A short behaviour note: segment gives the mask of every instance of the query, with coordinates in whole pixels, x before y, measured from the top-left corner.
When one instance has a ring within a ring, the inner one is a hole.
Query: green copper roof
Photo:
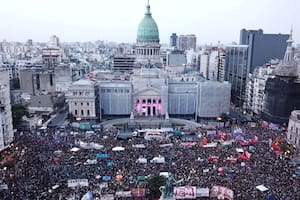
[[[137,41],[157,40],[159,40],[159,34],[158,27],[151,15],[150,9],[150,5],[148,3],[147,8],[147,10],[144,17],[140,23],[138,28],[137,37]]]

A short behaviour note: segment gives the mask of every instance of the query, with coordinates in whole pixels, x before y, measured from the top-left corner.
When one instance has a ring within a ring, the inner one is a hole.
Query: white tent
[[[240,153],[244,153],[244,150],[241,148],[236,148],[236,152]]]
[[[86,149],[94,149],[98,150],[103,148],[104,146],[97,143],[91,142],[92,143],[88,143],[80,141],[80,142],[79,144],[81,148]]]
[[[268,191],[269,189],[263,185],[259,185],[255,187],[257,188],[256,189],[262,192]]]
[[[143,144],[135,144],[137,145],[132,145],[133,148],[138,148],[143,149],[147,147]]]
[[[167,178],[172,174],[170,172],[159,172],[161,173],[158,175],[163,176]]]
[[[81,149],[77,147],[73,147],[70,151],[72,152],[76,152],[80,150]]]
[[[112,151],[124,151],[125,149],[126,148],[119,146],[115,146],[117,147],[112,148]]]
[[[165,163],[165,158],[161,156],[157,157],[155,157],[149,162],[153,163],[157,163],[160,164]]]
[[[147,159],[145,158],[140,158],[135,162],[145,164],[147,163]]]
[[[89,159],[83,164],[88,165],[97,164],[97,159]]]

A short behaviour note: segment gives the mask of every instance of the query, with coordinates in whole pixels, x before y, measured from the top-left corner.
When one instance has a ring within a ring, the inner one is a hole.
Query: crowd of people
[[[234,192],[234,199],[248,200],[257,199],[265,199],[265,195],[271,195],[273,199],[296,200],[300,198],[300,178],[294,174],[295,167],[289,165],[289,159],[295,155],[289,149],[289,155],[285,157],[284,152],[280,154],[275,152],[271,144],[279,137],[284,137],[284,133],[263,128],[258,124],[254,127],[246,124],[214,129],[200,128],[193,130],[183,130],[180,135],[165,134],[163,140],[146,140],[143,136],[131,138],[127,140],[118,140],[116,136],[119,131],[113,128],[107,130],[90,132],[75,130],[70,127],[62,129],[47,129],[40,133],[35,132],[25,133],[16,140],[2,155],[0,174],[2,178],[2,184],[7,184],[7,189],[0,190],[0,199],[6,200],[61,199],[80,199],[87,191],[91,191],[95,196],[114,194],[118,191],[129,191],[134,188],[147,188],[147,175],[158,174],[162,172],[168,172],[172,174],[175,180],[176,186],[195,186],[203,188],[210,188],[214,185],[220,185],[230,189]],[[88,186],[71,188],[67,182],[72,179],[88,179]],[[81,142],[100,144],[102,149],[85,149],[80,146]],[[150,162],[155,157],[165,158],[163,163]],[[255,186],[263,185],[269,189],[265,192],[259,191]],[[124,147],[119,151],[113,151],[113,147]],[[100,153],[107,156],[102,158],[95,156]],[[78,151],[71,151],[73,147],[78,147]],[[137,162],[142,158],[148,162]],[[230,141],[227,146],[223,145],[225,141]],[[252,141],[252,143],[244,144],[245,141]],[[217,144],[213,147],[206,144]],[[136,146],[143,144],[141,149]],[[105,182],[104,187],[99,186]],[[144,180],[138,177],[146,177]],[[242,157],[240,151],[244,152]]]

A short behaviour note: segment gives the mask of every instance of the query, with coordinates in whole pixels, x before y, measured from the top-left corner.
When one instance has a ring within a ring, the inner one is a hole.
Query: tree
[[[11,109],[12,111],[13,123],[13,127],[16,128],[21,125],[22,121],[22,117],[25,115],[28,115],[28,111],[26,107],[24,105],[20,104],[13,104]]]
[[[76,117],[71,113],[70,112],[67,116],[67,119],[71,122],[75,122],[76,121]]]
[[[161,193],[159,189],[160,187],[165,185],[166,183],[166,178],[163,176],[158,175],[160,174],[152,174],[147,180],[147,187],[149,191],[149,194],[150,198],[159,198],[161,195]]]

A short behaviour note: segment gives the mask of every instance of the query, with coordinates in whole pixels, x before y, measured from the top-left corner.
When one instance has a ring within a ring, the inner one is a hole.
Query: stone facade
[[[10,98],[10,92],[9,79],[8,72],[4,71],[0,71],[0,151],[12,142],[14,137],[12,121],[11,105]]]
[[[69,113],[72,113],[76,118],[87,119],[95,119],[96,117],[96,107],[95,103],[96,99],[95,90],[95,83],[91,81],[87,80],[81,80],[74,82],[70,87],[66,96],[69,107]]]
[[[296,110],[292,112],[290,117],[288,126],[287,139],[289,142],[290,143],[294,145],[298,148],[300,148],[300,110]]]

